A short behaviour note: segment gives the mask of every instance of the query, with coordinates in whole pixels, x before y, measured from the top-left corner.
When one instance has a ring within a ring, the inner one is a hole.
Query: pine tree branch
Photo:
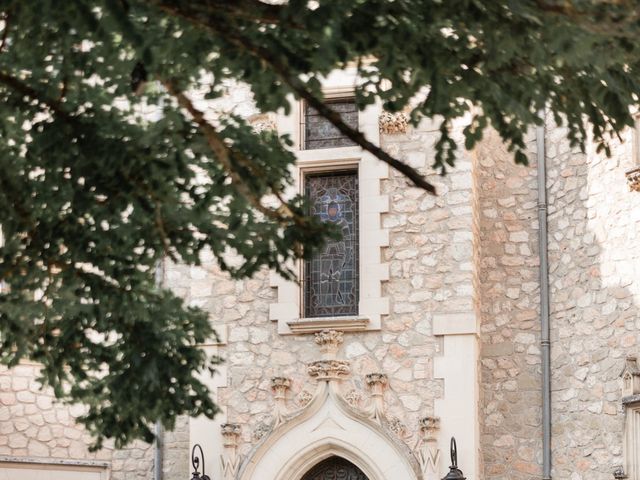
[[[218,21],[213,14],[203,18],[183,9],[181,5],[172,5],[162,1],[156,1],[158,7],[170,14],[179,16],[199,26],[212,30],[241,50],[259,59],[270,66],[273,70],[298,96],[306,101],[343,134],[362,148],[403,174],[412,181],[414,185],[436,195],[436,188],[424,178],[417,170],[395,158],[370,141],[358,130],[351,127],[342,120],[339,114],[310,92],[306,87],[303,81],[296,75],[291,73],[287,67],[270,49],[257,45],[237,30],[229,27],[228,22]]]
[[[281,206],[276,210],[263,205],[260,198],[253,193],[233,164],[232,158],[238,160],[250,171],[255,169],[251,161],[231,149],[220,136],[216,129],[204,118],[204,114],[194,106],[193,102],[170,81],[162,81],[165,88],[177,101],[179,105],[189,113],[205,137],[209,146],[217,159],[223,166],[232,179],[234,185],[240,194],[257,210],[269,218],[283,224],[288,223],[292,220],[299,224],[305,224],[304,218],[292,211],[287,204],[279,190],[272,187],[272,191],[281,202]]]

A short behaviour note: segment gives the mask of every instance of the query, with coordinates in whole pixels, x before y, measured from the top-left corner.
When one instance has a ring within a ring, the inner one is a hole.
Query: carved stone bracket
[[[337,354],[341,346],[344,341],[343,336],[343,332],[334,330],[323,330],[315,334],[315,343],[319,345],[323,360],[333,360],[337,358]]]
[[[347,361],[337,360],[319,360],[308,364],[307,371],[310,376],[320,381],[342,380],[348,377],[350,373],[349,363]]]
[[[640,166],[635,168],[627,171],[626,173],[627,183],[631,191],[640,192]]]
[[[371,400],[371,404],[368,410],[368,413],[371,418],[382,424],[383,420],[385,417],[385,413],[384,390],[388,383],[387,375],[383,373],[370,373],[365,376],[365,381],[370,390]]]
[[[409,119],[407,115],[403,112],[398,112],[394,113],[383,111],[379,117],[379,130],[381,134],[399,134],[406,133]]]
[[[286,392],[290,389],[291,383],[289,379],[285,377],[273,377],[271,380],[271,388],[274,395],[275,402],[274,409],[274,423],[273,428],[276,428],[287,420],[286,419],[289,412],[286,403]]]
[[[437,431],[439,430],[440,422],[439,418],[435,417],[425,417],[419,420],[419,436],[416,445],[414,449],[414,453],[422,470],[425,480],[434,480],[438,478],[440,456],[440,452],[437,446]]]
[[[272,115],[266,114],[256,114],[249,117],[248,120],[249,123],[253,128],[256,133],[260,133],[264,131],[273,131],[277,130],[276,122]]]
[[[241,457],[238,453],[238,442],[241,431],[241,427],[239,424],[229,423],[221,425],[221,431],[223,438],[223,444],[224,450],[221,456],[221,462],[223,477],[224,480],[232,480],[236,477],[241,461]]]

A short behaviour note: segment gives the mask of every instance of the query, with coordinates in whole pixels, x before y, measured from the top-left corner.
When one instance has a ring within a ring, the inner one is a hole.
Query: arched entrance
[[[303,476],[302,480],[370,480],[357,466],[345,459],[337,456],[332,456],[319,463]]]

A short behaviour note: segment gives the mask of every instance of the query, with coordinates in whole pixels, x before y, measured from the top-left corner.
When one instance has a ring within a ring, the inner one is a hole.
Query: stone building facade
[[[304,287],[264,271],[247,280],[232,280],[218,270],[213,258],[204,256],[201,267],[166,265],[163,281],[191,303],[209,311],[221,341],[202,348],[226,359],[215,378],[204,378],[224,412],[216,419],[183,419],[176,430],[161,435],[162,466],[154,465],[156,446],[139,444],[122,451],[87,452],[87,437],[73,421],[80,408],[57,405],[33,383],[36,365],[24,365],[0,372],[0,480],[14,479],[14,471],[67,471],[56,478],[151,479],[159,467],[165,480],[189,479],[189,447],[201,443],[211,479],[307,480],[332,461],[347,462],[360,479],[429,480],[443,477],[449,469],[450,437],[457,437],[458,465],[469,480],[530,480],[542,478],[542,401],[537,153],[541,145],[532,132],[529,138],[530,166],[516,166],[500,139],[490,131],[473,152],[460,151],[455,169],[442,178],[430,168],[439,126],[428,122],[411,128],[402,114],[391,115],[374,106],[358,114],[358,125],[371,139],[427,176],[438,188],[437,197],[410,186],[407,179],[351,146],[305,150],[300,125],[305,109],[296,103],[290,115],[263,116],[254,110],[246,89],[235,87],[221,105],[254,120],[257,128],[275,128],[297,140],[299,190],[308,176],[335,171],[357,171],[359,204],[359,301],[356,315],[304,318]],[[640,480],[640,423],[634,424],[640,371],[632,358],[640,352],[640,285],[633,277],[639,269],[640,181],[630,170],[638,166],[633,131],[629,130],[608,159],[589,145],[585,154],[570,148],[563,131],[548,118],[544,137],[547,178],[551,349],[552,477],[564,480],[599,480],[625,478]],[[347,98],[354,74],[346,70],[330,76],[325,85],[329,97]],[[453,128],[460,139],[465,119]]]

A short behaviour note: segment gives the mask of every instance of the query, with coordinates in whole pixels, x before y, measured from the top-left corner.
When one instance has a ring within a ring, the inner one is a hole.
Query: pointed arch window
[[[311,208],[311,214],[319,217],[325,222],[332,223],[342,236],[338,239],[329,239],[323,248],[306,261],[304,267],[304,316],[308,318],[321,317],[354,316],[358,314],[359,288],[359,248],[358,223],[359,207],[358,176],[357,170],[317,174],[310,174],[305,177],[305,192]]]

